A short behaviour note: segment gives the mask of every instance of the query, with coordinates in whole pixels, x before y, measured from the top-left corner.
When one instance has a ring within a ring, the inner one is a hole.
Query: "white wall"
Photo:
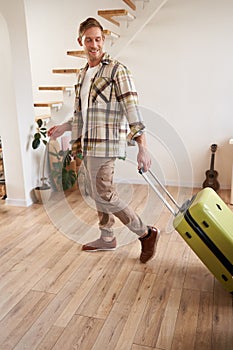
[[[233,2],[229,0],[170,0],[159,13],[146,27],[120,58],[129,65],[134,73],[136,84],[139,91],[141,104],[152,109],[167,120],[182,139],[192,161],[194,185],[200,186],[205,178],[205,170],[209,168],[210,158],[209,146],[213,143],[217,143],[219,147],[216,156],[216,167],[219,172],[219,179],[221,186],[229,188],[230,184],[231,166],[233,159],[233,151],[228,142],[233,133],[233,71],[232,67],[233,57]],[[168,182],[174,182],[174,173],[168,161],[167,166],[164,164]],[[156,135],[158,126],[154,123],[153,131]],[[161,157],[155,148],[156,159]]]
[[[232,71],[233,53],[232,41],[233,31],[233,2],[229,0],[170,0],[126,49],[121,54],[119,59],[128,65],[133,73],[147,123],[150,127],[149,147],[155,161],[155,166],[161,169],[167,183],[175,184],[188,185],[200,186],[205,178],[205,171],[209,168],[210,158],[209,146],[213,143],[217,143],[219,147],[216,156],[216,168],[219,172],[219,180],[222,188],[230,188],[232,150],[227,141],[233,136],[233,102],[232,95],[233,75]],[[122,1],[112,1],[110,6],[108,0],[84,2],[80,0],[50,1],[25,0],[26,8],[34,96],[35,100],[57,99],[57,94],[37,91],[38,85],[61,84],[73,84],[75,77],[53,75],[51,72],[53,68],[81,67],[86,61],[66,56],[66,51],[79,49],[76,40],[77,25],[88,16],[96,16],[98,9],[111,8],[121,8]],[[160,137],[164,123],[168,125],[170,142]],[[184,146],[180,153],[176,146],[176,141]],[[121,179],[126,176],[122,169],[118,175]],[[134,169],[127,174],[131,179],[134,175]],[[189,157],[193,171],[193,179],[190,170]],[[110,29],[117,31],[117,27],[109,25]],[[107,27],[106,21],[99,19]],[[65,114],[66,118],[70,111]]]
[[[33,117],[32,93],[30,69],[27,40],[27,35],[24,12],[24,4],[22,0],[14,1],[14,11],[12,11],[12,5],[13,1],[6,2],[0,0],[0,74],[1,78],[0,97],[0,107],[1,133],[3,144],[4,165],[6,178],[7,196],[7,203],[13,205],[21,205],[26,206],[32,203],[30,192],[32,187],[31,180],[31,173],[32,169],[30,152],[27,147],[30,122]]]

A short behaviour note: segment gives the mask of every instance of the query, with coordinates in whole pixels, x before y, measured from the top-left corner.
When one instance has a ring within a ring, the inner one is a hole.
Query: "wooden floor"
[[[110,350],[195,350],[233,350],[233,316],[232,297],[213,277],[176,232],[167,229],[170,218],[168,211],[164,208],[155,223],[162,230],[155,259],[145,265],[139,263],[140,244],[138,240],[133,238],[125,246],[123,239],[121,245],[115,252],[81,253],[81,245],[77,242],[84,233],[81,226],[74,229],[79,233],[76,240],[61,231],[40,203],[27,208],[7,207],[1,200],[0,208],[0,350],[7,350],[46,350]],[[83,213],[89,223],[97,220],[93,209],[87,210],[78,192],[73,192],[65,198],[76,216],[75,208],[79,207],[79,213]],[[229,192],[220,192],[225,201],[229,201]],[[60,209],[59,218],[64,217],[68,226],[69,223]],[[140,209],[141,201],[137,199],[136,207]],[[134,193],[140,193],[140,189]]]

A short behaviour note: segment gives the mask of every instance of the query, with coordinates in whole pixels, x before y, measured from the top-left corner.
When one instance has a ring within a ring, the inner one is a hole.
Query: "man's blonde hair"
[[[102,33],[103,36],[103,28],[101,24],[94,18],[88,17],[90,18],[88,18],[80,24],[79,28],[79,32],[78,33],[79,39],[82,39],[82,35],[83,36],[85,31],[90,28],[92,27],[96,27],[100,28],[100,29]]]

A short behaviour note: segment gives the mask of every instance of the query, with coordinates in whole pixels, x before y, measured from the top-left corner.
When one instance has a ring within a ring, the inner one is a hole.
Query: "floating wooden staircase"
[[[107,48],[107,52],[113,57],[117,58],[121,51],[125,49],[127,45],[133,41],[136,36],[145,26],[167,2],[169,0],[122,0],[125,8],[117,9],[98,10],[96,14],[118,27],[117,34],[111,30],[107,29],[104,30],[105,39],[105,45],[110,43],[110,47]],[[47,107],[51,109],[51,114],[42,114],[37,116],[36,119],[49,119],[53,116],[60,119],[63,113],[67,114],[68,108],[72,109],[69,97],[74,89],[73,86],[60,85],[58,86],[40,86],[39,91],[56,91],[69,92],[69,95],[63,94],[64,101],[38,102],[34,102],[34,107]],[[77,75],[81,70],[77,68],[56,68],[52,70],[52,74],[58,74]],[[83,50],[66,51],[68,56],[72,56],[80,58],[87,58]],[[126,26],[120,27],[123,22],[127,22],[127,29]],[[142,6],[138,6],[138,3],[142,3]],[[60,108],[64,105],[64,110]],[[69,78],[67,83],[70,84]],[[73,107],[73,100],[72,105]]]

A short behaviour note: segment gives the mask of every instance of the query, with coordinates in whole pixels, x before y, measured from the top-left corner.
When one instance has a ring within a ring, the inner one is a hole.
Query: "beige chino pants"
[[[93,157],[87,156],[84,159],[85,174],[89,193],[95,202],[99,220],[99,226],[102,237],[113,237],[113,227],[115,220],[114,216],[116,217],[133,232],[140,236],[147,231],[147,226],[142,221],[140,217],[135,213],[133,209],[120,199],[113,182],[116,158]]]

